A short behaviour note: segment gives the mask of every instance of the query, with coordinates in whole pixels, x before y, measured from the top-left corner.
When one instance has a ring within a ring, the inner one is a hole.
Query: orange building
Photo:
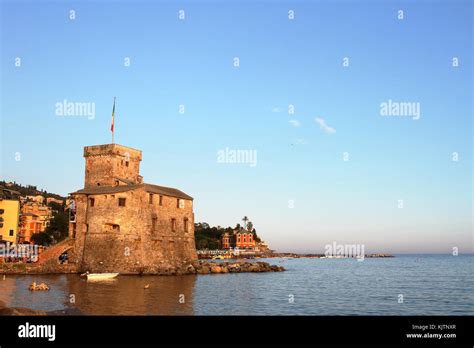
[[[253,250],[255,247],[255,242],[254,235],[252,232],[244,230],[234,230],[232,234],[227,233],[227,232],[222,235],[221,240],[221,248],[224,249],[236,248],[241,249],[248,249]]]
[[[45,206],[36,202],[28,202],[22,206],[22,213],[20,217],[20,224],[19,243],[30,243],[33,235],[37,233],[44,232],[50,221],[52,216],[52,211],[51,207]]]
[[[42,221],[41,221],[39,216],[35,214],[31,213],[21,214],[20,221],[20,232],[18,238],[19,243],[31,243],[31,238],[34,234],[38,233],[43,232],[45,228]]]

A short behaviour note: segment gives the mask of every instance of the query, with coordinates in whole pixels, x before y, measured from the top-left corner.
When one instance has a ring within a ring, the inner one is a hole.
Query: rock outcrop
[[[191,271],[187,274],[218,274],[233,273],[256,272],[278,272],[285,271],[284,267],[275,265],[271,265],[266,262],[239,262],[233,263],[227,262],[217,263],[202,261],[193,265],[187,269]]]

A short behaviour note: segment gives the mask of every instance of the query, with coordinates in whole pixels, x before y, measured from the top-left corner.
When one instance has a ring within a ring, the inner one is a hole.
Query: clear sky
[[[326,243],[364,244],[366,252],[451,252],[454,246],[461,252],[473,252],[472,189],[473,6],[471,1],[87,1],[2,1],[1,12],[1,178],[63,194],[82,188],[84,176],[83,146],[110,143],[110,124],[113,96],[117,96],[115,142],[143,150],[141,172],[146,182],[178,188],[195,197],[195,219],[213,225],[234,226],[246,214],[270,247],[282,251],[323,252]],[[381,116],[381,102],[410,102],[420,107],[419,118],[408,116]],[[65,101],[95,103],[94,116],[56,115],[56,103]],[[225,149],[257,151],[256,167],[248,163],[219,163],[218,151]],[[179,10],[184,10],[185,20],[179,19]]]

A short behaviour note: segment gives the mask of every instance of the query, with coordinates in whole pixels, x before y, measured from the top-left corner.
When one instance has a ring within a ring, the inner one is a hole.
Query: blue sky
[[[473,252],[472,197],[472,76],[473,8],[469,1],[76,1],[1,1],[1,177],[66,195],[83,186],[84,173],[83,146],[110,143],[110,120],[113,98],[117,97],[115,142],[143,150],[141,172],[146,182],[179,188],[194,197],[196,221],[206,221],[212,225],[236,225],[245,214],[250,217],[261,236],[274,248],[282,251],[323,252],[325,244],[337,243],[364,244],[367,252],[451,252],[454,246],[463,252]],[[380,116],[380,103],[390,100],[420,104],[421,118]],[[217,162],[217,152],[224,148],[257,151],[257,166]],[[55,103],[65,101],[95,103],[95,117],[55,115]],[[327,133],[314,119],[321,119],[336,132]],[[178,18],[179,10],[185,10],[185,21]],[[457,56],[460,65],[453,68],[452,59]],[[343,67],[343,57],[349,57],[349,66]],[[233,66],[235,56],[240,59],[240,67]],[[295,114],[288,114],[289,105],[294,105]],[[349,152],[349,161],[343,161],[343,152]],[[458,162],[452,160],[453,151],[459,154]],[[288,19],[289,10],[294,10],[294,20]],[[404,19],[398,19],[398,10],[403,10]],[[185,105],[184,115],[179,112],[179,105]],[[16,57],[21,58],[21,66],[15,66]],[[123,66],[128,56],[131,66]],[[76,19],[69,19],[71,9]],[[401,198],[404,208],[397,208]]]

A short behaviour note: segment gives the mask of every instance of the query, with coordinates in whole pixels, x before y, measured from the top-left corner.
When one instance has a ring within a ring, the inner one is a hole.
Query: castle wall
[[[194,239],[194,220],[192,204],[192,200],[184,200],[184,209],[177,208],[177,198],[167,196],[163,196],[162,205],[159,205],[159,195],[153,194],[153,203],[150,203],[149,193],[142,189],[137,189],[130,191],[112,194],[94,195],[88,195],[87,203],[84,195],[79,195],[76,199],[77,208],[76,219],[76,248],[79,252],[78,256],[81,261],[82,268],[91,272],[107,272],[136,273],[146,271],[153,271],[179,267],[182,264],[196,259]],[[125,207],[119,206],[119,198],[125,198]],[[184,231],[184,219],[188,219],[188,232]],[[172,219],[176,219],[175,230],[172,229]],[[91,199],[94,199],[94,206],[91,206]]]

